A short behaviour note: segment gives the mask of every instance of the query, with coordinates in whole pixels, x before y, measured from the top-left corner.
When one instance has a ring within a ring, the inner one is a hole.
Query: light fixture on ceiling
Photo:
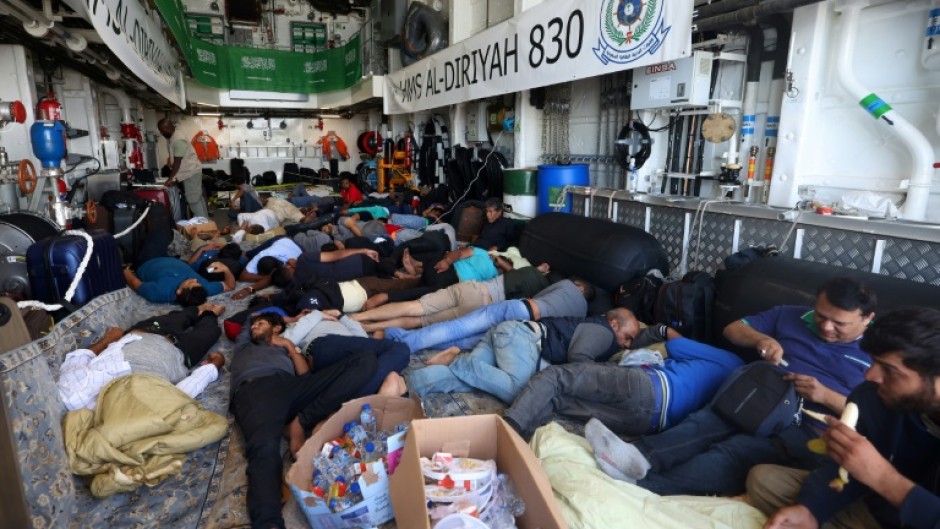
[[[221,117],[221,114],[217,112],[198,112],[197,111],[196,116],[211,117]]]

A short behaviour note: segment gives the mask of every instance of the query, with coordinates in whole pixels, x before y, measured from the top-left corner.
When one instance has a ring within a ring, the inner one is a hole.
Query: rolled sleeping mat
[[[639,228],[604,220],[563,213],[550,213],[535,217],[526,227],[521,236],[519,247],[522,255],[533,264],[548,262],[553,272],[558,272],[566,276],[578,276],[591,279],[592,283],[609,292],[614,292],[621,283],[643,275],[652,268],[658,269],[666,276],[669,272],[669,262],[665,252],[656,238]]]
[[[503,200],[506,210],[527,217],[535,217],[537,213],[537,184],[538,168],[512,168],[504,170],[504,193]]]

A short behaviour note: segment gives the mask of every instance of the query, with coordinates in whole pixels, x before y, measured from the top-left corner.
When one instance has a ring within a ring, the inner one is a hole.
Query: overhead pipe
[[[131,116],[130,109],[131,105],[129,97],[122,91],[102,86],[98,86],[99,93],[109,95],[115,99],[122,112],[122,118],[121,123],[133,123]]]
[[[713,2],[695,9],[695,13],[699,19],[704,19],[726,13],[732,11],[755,6],[759,3],[758,0],[724,0]]]
[[[759,18],[791,11],[795,8],[820,2],[822,0],[764,0],[755,5],[727,13],[710,17],[695,22],[695,30],[699,32],[726,29],[730,27],[756,23]]]
[[[45,17],[20,0],[8,0],[7,11],[10,15],[22,22],[25,30],[31,35],[40,39],[51,33],[62,39],[68,49],[77,52],[85,52],[96,60],[100,57],[87,49],[87,39],[82,35],[56,25],[54,21]]]
[[[869,5],[869,0],[851,0],[837,6],[835,10],[842,14],[843,22],[841,33],[837,47],[841,51],[837,56],[837,71],[839,80],[845,90],[870,114],[877,119],[878,123],[890,127],[909,151],[912,157],[912,172],[907,192],[907,198],[901,210],[902,218],[913,220],[925,220],[931,185],[934,153],[933,149],[923,133],[879,97],[861,84],[855,75],[852,62],[856,45],[860,15],[861,11]]]

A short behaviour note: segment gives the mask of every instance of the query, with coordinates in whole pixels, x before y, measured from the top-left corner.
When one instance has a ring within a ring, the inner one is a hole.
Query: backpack
[[[289,162],[284,164],[283,171],[283,183],[297,183],[301,182],[301,175],[299,167],[296,163]]]
[[[657,270],[652,270],[646,274],[620,284],[613,297],[613,306],[629,309],[640,321],[649,324],[654,322],[653,313],[654,305],[658,291],[664,282],[661,273]]]
[[[667,324],[687,338],[708,343],[712,332],[712,313],[715,290],[714,280],[707,272],[693,271],[684,275],[680,280],[667,282],[661,285],[657,291],[652,313],[653,322]]]
[[[130,207],[135,207],[142,210],[148,201],[131,191],[123,190],[110,190],[103,193],[99,203],[109,210],[122,209]]]
[[[792,381],[786,381],[782,378],[789,373],[783,367],[762,361],[757,361],[738,368],[729,375],[716,394],[711,406],[712,411],[722,418],[746,432],[761,437],[766,437],[777,433],[784,428],[792,424],[798,424],[802,401]]]

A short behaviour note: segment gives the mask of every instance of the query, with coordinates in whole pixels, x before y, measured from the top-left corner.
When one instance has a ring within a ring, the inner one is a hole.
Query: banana
[[[859,416],[859,410],[857,405],[853,402],[847,402],[846,406],[839,420],[855,431]],[[838,491],[842,491],[844,487],[849,481],[849,476],[848,472],[844,467],[840,467],[838,471],[838,477],[830,482],[830,487]]]

